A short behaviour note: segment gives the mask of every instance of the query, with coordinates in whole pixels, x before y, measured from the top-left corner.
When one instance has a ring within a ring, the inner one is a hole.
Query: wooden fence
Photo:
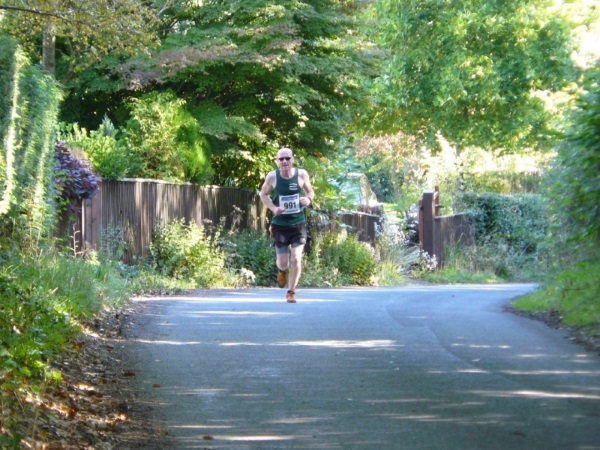
[[[98,249],[102,234],[110,230],[120,229],[124,231],[128,249],[123,259],[129,264],[138,258],[146,256],[155,227],[179,219],[200,225],[223,225],[227,230],[233,227],[262,231],[266,229],[266,219],[267,208],[263,206],[257,194],[246,190],[233,188],[187,184],[174,184],[153,180],[134,179],[136,180],[104,181],[98,194],[92,198],[84,201],[77,215],[70,214],[62,219],[58,233],[68,233],[71,238],[71,244],[77,252]]]
[[[331,229],[335,231],[341,227],[348,229],[350,233],[355,234],[360,241],[369,243],[371,246],[375,246],[378,229],[382,222],[382,216],[378,215],[361,212],[339,212],[335,213],[335,220]]]
[[[103,181],[100,192],[94,197],[83,202],[78,212],[66,213],[60,221],[57,234],[61,237],[69,237],[69,244],[76,253],[92,250],[98,250],[102,236],[113,230],[121,229],[124,233],[127,247],[123,262],[131,263],[140,258],[147,256],[153,230],[158,225],[165,224],[180,219],[200,225],[223,225],[225,229],[249,229],[261,232],[267,232],[270,211],[261,203],[258,193],[236,188],[210,186],[206,187],[190,184],[173,184],[154,180],[132,179],[134,180]],[[329,230],[336,230],[342,222],[351,232],[357,234],[360,240],[375,244],[376,224],[379,220],[378,216],[358,212],[338,214],[336,220],[330,220]]]
[[[419,203],[419,240],[421,250],[431,256],[435,256],[438,262],[438,267],[442,267],[444,260],[444,253],[447,247],[453,245],[471,245],[474,241],[474,233],[467,214],[459,214],[440,216],[440,209],[444,206],[440,204],[439,190],[436,186],[434,191],[425,191]]]

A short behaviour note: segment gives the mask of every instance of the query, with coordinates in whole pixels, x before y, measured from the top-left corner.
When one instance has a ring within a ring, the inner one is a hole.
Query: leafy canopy
[[[64,80],[70,78],[74,72],[98,62],[103,57],[113,52],[124,55],[134,55],[144,52],[158,44],[154,29],[157,24],[156,11],[140,0],[82,0],[78,1],[28,0],[4,0],[0,6],[3,13],[0,17],[0,33],[14,36],[33,55],[39,55],[41,35],[52,33],[51,43],[57,38],[56,46],[61,50]]]
[[[546,0],[491,1],[487,0],[410,0],[399,2],[392,0],[380,0],[374,4],[379,24],[376,41],[390,51],[389,65],[375,84],[375,94],[383,106],[376,115],[377,128],[386,132],[401,131],[434,143],[436,133],[440,132],[451,142],[460,146],[473,145],[513,150],[537,146],[548,132],[551,118],[544,105],[545,92],[555,92],[574,79],[575,72],[570,59],[571,43],[569,24],[558,14],[550,11]]]
[[[588,249],[597,255],[600,244],[600,161],[600,64],[594,69],[589,71],[586,78],[585,89],[572,113],[572,123],[558,147],[558,154],[549,178],[551,182],[551,195],[555,208],[559,215],[559,230],[569,230],[571,243],[575,243],[583,253]]]
[[[352,17],[353,10],[334,0],[285,0],[274,4],[266,0],[251,0],[240,2],[219,0],[202,2],[170,2],[162,8],[164,39],[161,47],[150,60],[132,60],[122,65],[118,61],[72,86],[71,93],[89,92],[88,98],[109,95],[114,103],[103,106],[116,110],[123,97],[153,90],[170,90],[185,103],[185,108],[193,114],[210,144],[216,176],[214,182],[223,185],[258,186],[267,171],[272,169],[272,158],[279,146],[288,145],[300,154],[321,155],[332,152],[367,95],[363,83],[356,82],[359,76],[372,70],[372,58],[368,52],[370,47],[357,31],[359,26]],[[66,108],[70,109],[69,101],[78,101],[73,94],[68,98]]]

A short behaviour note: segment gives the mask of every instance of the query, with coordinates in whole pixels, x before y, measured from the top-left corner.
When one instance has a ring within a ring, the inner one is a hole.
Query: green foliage
[[[253,280],[252,284],[259,286],[271,286],[275,284],[277,271],[275,263],[275,252],[272,239],[264,233],[259,233],[247,230],[229,234],[221,245],[223,249],[227,252],[227,265],[232,268],[241,273],[243,270],[253,274]]]
[[[501,241],[489,239],[471,246],[463,246],[446,249],[443,266],[438,270],[425,273],[422,279],[440,283],[482,283],[516,281],[542,281],[548,272],[548,265],[546,253],[543,243],[539,243],[541,248],[537,253],[523,253]]]
[[[523,0],[508,2],[492,2],[485,0],[462,0],[454,2],[439,0],[398,1],[384,0],[372,3],[378,20],[376,35],[377,42],[390,53],[389,63],[373,86],[373,92],[381,106],[375,113],[374,126],[386,132],[401,131],[421,138],[433,146],[437,133],[441,132],[453,144],[461,146],[474,145],[515,151],[543,143],[557,114],[546,109],[539,91],[556,92],[575,80],[577,74],[570,57],[572,46],[568,22],[544,0]]]
[[[519,172],[497,171],[490,171],[486,172],[463,174],[462,180],[467,190],[473,192],[486,192],[500,194],[536,193],[540,190],[543,180],[542,176],[537,172],[527,173]]]
[[[61,124],[61,137],[72,146],[76,146],[83,150],[94,168],[104,179],[117,179],[133,177],[192,182],[199,184],[210,184],[214,174],[211,164],[207,141],[201,133],[199,124],[183,107],[183,101],[177,99],[172,92],[150,94],[131,101],[131,116],[124,131],[119,132],[106,115],[98,130],[89,132],[75,124]]]
[[[554,230],[556,234],[565,238],[572,250],[573,245],[584,254],[590,251],[597,254],[600,244],[600,153],[600,81],[600,65],[589,72],[585,90],[572,114],[572,124],[566,133],[565,138],[558,147],[558,154],[548,178],[550,185],[549,194],[554,210],[557,228]]]
[[[475,227],[475,238],[478,243],[493,242],[503,244],[520,253],[530,254],[537,252],[539,244],[543,242],[547,234],[548,224],[547,202],[540,195],[527,194],[512,196],[501,195],[490,193],[463,193],[455,198],[455,210],[468,212]]]
[[[108,0],[80,1],[75,8],[65,3],[46,0],[30,0],[25,4],[16,0],[4,0],[0,6],[3,15],[0,21],[0,33],[14,36],[24,48],[28,49],[32,60],[40,60],[40,51],[42,39],[47,38],[43,45],[51,43],[52,47],[44,56],[44,64],[49,59],[54,63],[55,39],[60,50],[63,79],[68,79],[83,68],[94,64],[104,55],[112,53],[131,55],[148,52],[149,48],[158,45],[154,29],[156,22],[156,11],[148,5],[137,0]],[[53,72],[53,64],[45,67],[48,72]]]
[[[79,259],[69,258],[52,252],[26,256],[14,252],[10,253],[3,252],[1,256],[3,264],[0,273],[0,331],[3,344],[2,350],[7,359],[2,363],[5,370],[16,370],[24,376],[40,376],[47,367],[46,363],[61,351],[67,340],[73,338],[79,330],[79,322],[92,317],[103,305],[114,305],[127,299],[127,291],[122,282],[117,279],[110,279],[110,267],[96,262],[86,262]]]
[[[0,135],[3,145],[7,145],[5,141],[8,128],[11,119],[10,112],[12,107],[13,91],[14,87],[13,78],[17,64],[23,64],[17,60],[22,58],[21,54],[17,52],[16,41],[0,35],[0,115],[1,120]],[[2,172],[4,172],[6,162],[3,157],[0,161],[2,164]]]
[[[76,124],[61,124],[59,131],[59,137],[67,143],[70,148],[78,148],[83,151],[92,166],[103,179],[112,180],[126,178],[133,167],[141,167],[141,162],[137,154],[128,151],[124,141],[118,139],[118,134],[109,119],[106,117],[98,130],[89,132],[85,129],[80,127]]]
[[[589,333],[598,336],[600,334],[600,287],[598,280],[598,273],[600,273],[600,260],[582,261],[569,270],[563,270],[551,278],[538,290],[532,294],[514,301],[514,305],[519,309],[532,312],[557,313],[562,322],[572,326],[581,327]]]
[[[210,236],[207,230],[194,223],[186,224],[184,220],[178,220],[154,229],[150,251],[153,265],[161,274],[178,279],[193,279],[197,287],[210,287],[226,285],[227,281],[225,274],[225,255],[218,247],[218,236]]]
[[[183,107],[184,101],[176,97],[174,93],[169,91],[163,93],[157,92],[146,95],[139,99],[132,99],[132,107],[131,116],[124,131],[125,140],[130,151],[137,155],[137,160],[141,163],[140,167],[130,168],[132,176],[173,181],[190,181],[200,184],[207,184],[212,180],[207,142],[201,135],[199,123]]]
[[[168,291],[174,287],[165,287],[165,282],[170,279],[168,284],[178,280],[192,283],[183,288],[193,288],[211,286],[274,286],[276,278],[275,252],[272,239],[263,233],[246,230],[224,233],[218,228],[214,236],[209,236],[208,231],[194,224],[188,226],[182,221],[176,221],[158,229],[153,239],[151,249],[153,268],[164,277],[162,281],[146,272],[146,282],[134,281],[137,291],[142,292],[150,290]],[[375,253],[367,244],[358,241],[356,237],[344,233],[340,235],[318,234],[311,244],[311,251],[304,257],[301,284],[311,286],[371,285],[377,282],[377,261]],[[384,274],[388,284],[392,279],[396,282],[401,279],[397,272],[389,268],[389,273]]]
[[[376,284],[379,286],[400,286],[405,284],[407,278],[402,272],[399,268],[398,264],[394,261],[388,261],[384,260],[378,262],[376,274],[375,276],[376,280]]]
[[[317,251],[319,252],[318,259],[318,266],[333,272],[334,276],[333,280],[335,284],[368,285],[373,284],[377,266],[377,262],[373,251],[367,244],[360,242],[354,235],[348,234],[342,234],[336,235],[331,233],[321,236],[322,241],[318,244]]]
[[[55,82],[38,67],[31,65],[21,50],[12,40],[1,36],[0,41],[0,88],[3,94],[0,106],[0,136],[2,140],[2,151],[0,155],[0,231],[6,235],[18,230],[20,239],[25,239],[34,246],[47,236],[56,212],[54,180],[54,128],[61,98],[61,93]]]
[[[416,139],[400,134],[375,137],[364,137],[358,144],[355,155],[348,155],[348,159],[354,157],[360,163],[359,170],[366,173],[380,201],[384,199],[397,203],[400,210],[404,211],[417,204],[424,191],[431,190],[438,185],[443,196],[442,204],[447,208],[452,204],[454,195],[460,191],[485,192],[504,194],[534,193],[539,191],[543,179],[542,174],[549,165],[550,157],[545,153],[532,151],[526,154],[508,154],[498,151],[488,151],[476,148],[466,148],[459,151],[454,147],[441,135],[436,135],[436,145],[431,148],[419,146]],[[452,213],[449,209],[444,209],[443,214]]]
[[[137,295],[172,295],[183,294],[197,287],[194,280],[187,280],[176,279],[164,275],[158,272],[151,267],[134,266],[132,267],[127,267],[125,271],[127,274],[131,291]]]
[[[412,137],[400,133],[395,135],[363,138],[357,147],[357,157],[366,168],[366,173],[372,177],[376,176],[383,180],[390,191],[384,192],[384,198],[392,199],[397,202],[401,211],[405,211],[417,205],[424,191],[432,190],[437,185],[444,194],[443,204],[447,205],[452,194],[460,184],[461,169],[463,160],[455,148],[450,145],[441,135],[437,135],[437,145],[432,149],[418,145],[417,141]]]
[[[17,407],[21,408],[29,403],[24,400],[31,394],[40,391],[46,384],[60,382],[60,374],[51,369],[51,363],[65,351],[65,347],[80,334],[82,323],[91,319],[102,308],[109,308],[123,304],[130,296],[126,280],[119,275],[109,263],[69,257],[50,251],[32,254],[17,250],[7,250],[8,246],[0,244],[0,386],[0,419],[2,423],[3,442],[19,441],[19,433],[25,431],[23,425],[11,420],[11,411]]]
[[[474,284],[501,283],[507,280],[496,275],[494,270],[488,271],[479,263],[469,268],[470,264],[461,265],[461,259],[455,259],[452,265],[444,265],[444,269],[428,272],[420,279],[437,284]]]
[[[475,280],[472,275],[476,273],[488,280],[521,281],[541,280],[548,272],[552,263],[549,253],[547,237],[549,226],[548,203],[542,196],[529,194],[512,196],[501,195],[490,193],[463,193],[456,196],[454,210],[468,212],[475,231],[475,244],[471,246],[446,249],[443,266],[440,273],[428,274],[425,278],[429,280],[441,280],[445,278],[452,283],[464,273],[464,281]]]
[[[348,107],[361,99],[351,94],[360,92],[360,86],[354,84],[354,76],[364,71],[366,59],[359,45],[363,43],[349,14],[351,10],[342,8],[337,1],[286,0],[275,5],[266,1],[240,3],[218,2],[182,10],[179,17],[193,18],[180,23],[183,27],[179,33],[170,33],[158,58],[161,64],[171,72],[166,79],[170,83],[178,83],[181,89],[207,92],[206,100],[225,110],[230,117],[252,125],[255,130],[254,135],[234,133],[244,140],[256,141],[258,131],[263,137],[260,142],[277,147],[284,143],[296,149],[302,149],[317,154],[331,150],[331,146],[327,141],[333,138],[349,118],[346,112]],[[188,79],[196,79],[196,83],[188,83]]]
[[[122,226],[116,226],[114,227],[109,227],[101,229],[98,236],[98,256],[101,261],[121,261],[126,253],[128,243],[126,235],[126,229]]]
[[[73,121],[77,110],[74,105],[94,102],[99,99],[97,114],[109,113],[118,126],[123,126],[119,108],[125,99],[137,96],[142,92],[172,90],[193,116],[210,145],[216,184],[258,188],[267,172],[273,168],[271,160],[280,146],[286,145],[305,155],[321,155],[335,151],[337,141],[345,136],[346,128],[367,101],[366,84],[357,81],[372,71],[376,55],[359,31],[360,27],[352,16],[359,8],[332,0],[287,0],[274,4],[266,0],[248,2],[175,3],[164,10],[165,32],[163,44],[150,61],[130,60],[125,63],[114,59],[86,72],[71,85],[65,107]],[[97,118],[87,115],[83,126],[91,129],[98,126]]]
[[[324,218],[311,217],[323,212],[332,213],[341,209],[351,210],[354,205],[347,201],[340,189],[340,184],[344,179],[350,168],[343,163],[349,159],[341,152],[333,158],[321,157],[317,158],[313,157],[305,158],[302,155],[296,158],[296,165],[307,170],[311,178],[311,182],[316,194],[315,201],[313,205],[314,209],[308,210],[308,220],[316,219],[319,220]]]
[[[600,89],[598,81],[600,66],[589,72],[584,92],[572,114],[572,122],[558,148],[558,153],[548,178],[549,188],[548,192],[553,220],[552,226],[549,231],[547,241],[557,262],[556,268],[537,292],[516,302],[515,306],[521,309],[549,314],[556,313],[562,323],[583,328],[588,333],[598,336],[600,332],[600,290],[598,280],[600,269],[599,251],[600,245],[600,179],[598,175],[600,168]]]

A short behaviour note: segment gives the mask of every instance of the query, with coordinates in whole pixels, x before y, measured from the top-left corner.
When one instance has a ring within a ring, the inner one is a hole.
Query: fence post
[[[425,191],[420,202],[420,219],[419,223],[420,239],[420,249],[431,256],[434,254],[435,218],[436,191]]]
[[[433,198],[434,204],[434,217],[440,216],[440,208],[441,210],[442,206],[440,203],[440,197],[439,186],[435,186],[434,189],[434,200]]]

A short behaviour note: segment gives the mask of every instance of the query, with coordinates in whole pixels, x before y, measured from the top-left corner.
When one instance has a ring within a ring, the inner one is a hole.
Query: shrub
[[[274,285],[276,278],[277,270],[275,262],[275,254],[273,242],[266,234],[248,230],[245,230],[238,233],[231,233],[222,245],[227,253],[228,262],[228,266],[241,273],[242,270],[250,271],[254,277],[252,284],[260,286],[269,286]]]
[[[184,101],[177,98],[173,92],[165,92],[148,94],[140,99],[132,99],[131,116],[124,131],[125,140],[130,151],[138,155],[143,162],[143,166],[133,176],[174,181],[189,181],[201,184],[212,182],[213,171],[210,165],[210,159],[208,143],[200,131],[200,126],[194,117],[184,109]]]
[[[126,253],[128,245],[125,228],[122,226],[116,226],[100,229],[98,237],[98,255],[101,260],[108,261],[121,261]]]
[[[190,279],[196,282],[197,287],[207,287],[220,286],[226,283],[225,270],[225,254],[217,245],[217,236],[210,236],[204,228],[194,223],[186,224],[184,220],[180,219],[165,225],[159,226],[154,230],[150,250],[152,261],[155,267],[161,274],[178,279]]]
[[[462,211],[468,211],[475,227],[475,240],[481,244],[493,241],[507,245],[511,250],[517,253],[534,253],[538,250],[538,246],[546,238],[549,222],[548,224],[547,204],[542,196],[530,194],[512,196],[489,193],[478,194],[474,193],[464,193],[456,197],[454,209]]]
[[[556,233],[564,236],[569,245],[567,252],[580,253],[579,258],[598,257],[600,244],[600,179],[598,175],[600,168],[600,81],[600,64],[589,72],[584,92],[572,114],[572,124],[558,147],[558,153],[548,177],[550,184],[549,194],[551,198],[558,229]]]
[[[91,198],[97,193],[100,188],[101,180],[90,166],[87,161],[76,157],[71,153],[64,142],[59,141],[56,145],[56,182],[58,186],[59,195],[64,199],[76,204],[82,200]]]
[[[366,244],[358,241],[358,238],[353,235],[341,233],[337,234],[331,234],[325,235],[320,250],[320,255],[322,267],[333,268],[337,268],[340,275],[340,280],[343,284],[368,285],[372,284],[376,270],[377,264],[373,250]]]
[[[311,243],[311,250],[303,260],[303,273],[300,281],[303,285],[312,286],[340,286],[347,282],[347,277],[343,277],[338,267],[326,265],[325,256],[323,251],[325,235],[321,234],[314,234]]]
[[[89,131],[74,124],[60,124],[60,136],[70,147],[79,148],[84,152],[90,163],[102,178],[111,180],[124,178],[140,170],[142,166],[142,161],[138,154],[128,151],[124,141],[118,139],[118,134],[110,120],[106,116],[97,131]]]
[[[547,201],[541,195],[525,194],[512,196],[489,193],[462,193],[455,198],[455,209],[468,212],[475,229],[475,244],[468,247],[447,248],[442,273],[457,279],[463,272],[465,281],[473,279],[472,274],[478,272],[487,280],[541,280],[547,272],[550,262],[547,236],[549,225]],[[427,274],[426,279],[441,278],[445,275],[439,273],[433,276]]]

